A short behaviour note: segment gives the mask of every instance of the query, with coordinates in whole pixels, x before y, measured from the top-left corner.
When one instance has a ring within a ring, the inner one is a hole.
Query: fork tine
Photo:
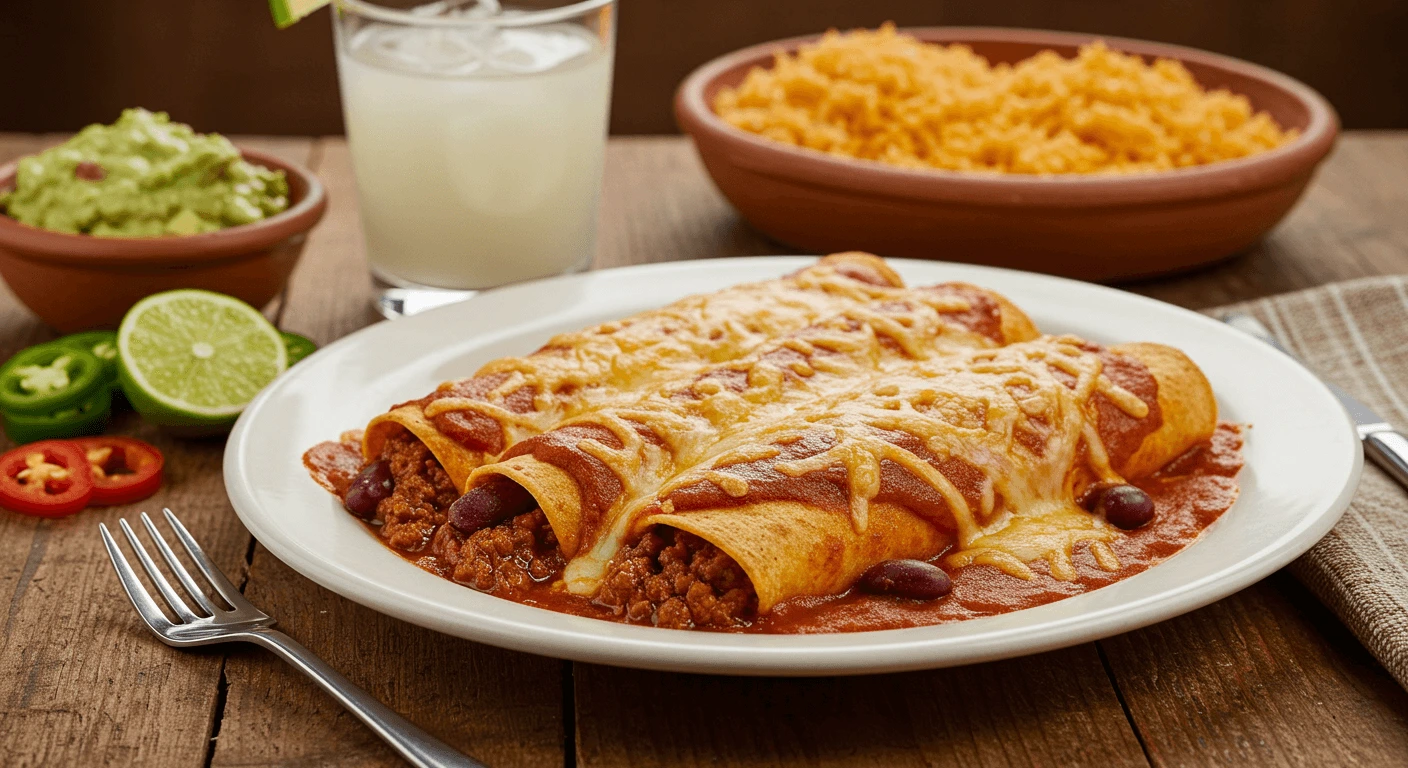
[[[211,616],[216,615],[216,607],[204,592],[203,588],[198,587],[187,570],[177,557],[146,512],[142,512],[141,517],[143,524],[166,562],[181,583],[188,594]]]
[[[193,613],[171,586],[125,519],[119,519],[119,524],[136,554],[140,562],[164,599],[182,621],[187,622],[195,621],[200,618]]]
[[[106,525],[99,523],[100,535],[124,590],[146,624],[157,634],[163,636],[165,632],[174,626],[153,600],[121,551]]]
[[[183,544],[197,567],[216,590],[233,609],[247,608],[255,610],[234,585],[228,580],[220,569],[211,562],[196,541],[181,522],[169,508],[163,508],[163,514]]]

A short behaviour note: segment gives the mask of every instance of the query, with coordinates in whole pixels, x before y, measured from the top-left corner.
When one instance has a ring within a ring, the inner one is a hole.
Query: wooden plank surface
[[[784,765],[950,767],[1033,765],[1145,766],[1147,762],[1092,644],[1012,661],[925,672],[855,677],[800,679],[736,678],[673,674],[577,665],[578,765],[585,767],[722,766],[741,768]]]
[[[687,676],[570,664],[452,639],[375,614],[309,583],[253,543],[223,497],[219,442],[175,441],[126,416],[117,430],[156,441],[170,458],[170,483],[145,509],[167,504],[181,512],[217,560],[285,630],[412,720],[493,766],[1069,765],[1408,764],[1408,698],[1325,609],[1287,576],[1278,575],[1215,605],[1145,630],[1040,656],[949,670],[867,677],[788,680]],[[134,512],[120,507],[57,522],[0,514],[0,588],[11,594],[0,654],[0,764],[30,765],[398,765],[394,755],[320,691],[263,651],[238,648],[179,653],[154,642],[122,597],[96,539],[94,524]],[[1209,271],[1123,287],[1197,308],[1353,277],[1408,269],[1408,134],[1353,134],[1344,140],[1303,202],[1270,238],[1250,253]],[[609,145],[596,266],[790,251],[750,231],[712,187],[685,139],[632,137]],[[313,166],[328,186],[332,202],[284,296],[265,310],[283,326],[325,343],[372,322],[348,152],[342,140],[250,140],[242,142]],[[50,336],[7,292],[0,294],[0,354]],[[0,161],[50,142],[54,137],[0,136]]]
[[[1282,573],[1204,609],[1144,629],[1100,641],[1117,684],[1154,762],[1159,765],[1387,766],[1408,764],[1408,697],[1324,606],[1287,574]]]

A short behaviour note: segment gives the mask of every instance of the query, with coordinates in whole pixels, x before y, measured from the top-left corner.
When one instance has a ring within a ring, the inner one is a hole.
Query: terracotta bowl
[[[858,249],[886,255],[982,263],[1104,281],[1170,273],[1221,260],[1247,249],[1282,219],[1303,193],[1317,166],[1331,150],[1339,127],[1334,109],[1317,92],[1290,77],[1250,63],[1190,48],[1104,36],[1110,47],[1144,56],[1180,59],[1204,88],[1225,88],[1247,96],[1255,109],[1268,111],[1283,127],[1300,129],[1300,136],[1288,145],[1256,156],[1197,168],[1124,176],[996,176],[894,168],[877,162],[841,158],[780,143],[736,129],[715,115],[710,106],[720,87],[737,85],[754,65],[770,66],[774,54],[816,39],[814,35],[755,46],[718,58],[690,74],[676,94],[675,113],[719,188],[753,226],[774,239],[808,253]],[[963,42],[993,62],[1015,62],[1048,48],[1069,57],[1094,35],[992,28],[920,28],[904,30],[923,40],[941,43]]]
[[[262,221],[205,234],[156,238],[104,238],[53,232],[24,225],[0,213],[0,274],[18,298],[42,320],[62,333],[98,328],[116,328],[128,308],[147,295],[174,288],[201,288],[233,295],[260,308],[281,292],[303,249],[308,231],[322,218],[328,202],[322,184],[310,171],[263,153],[241,149],[242,155],[251,163],[286,172],[290,193],[290,208]],[[0,188],[12,186],[18,161],[0,167]]]

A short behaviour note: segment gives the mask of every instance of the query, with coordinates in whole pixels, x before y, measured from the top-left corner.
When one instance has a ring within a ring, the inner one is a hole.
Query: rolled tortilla
[[[829,404],[834,413],[808,421],[810,426],[749,448],[755,455],[769,445],[776,455],[744,461],[725,455],[672,481],[632,527],[633,539],[651,526],[663,525],[696,534],[734,558],[753,583],[761,613],[794,596],[839,594],[875,563],[894,558],[928,559],[953,546],[944,563],[954,567],[977,563],[993,565],[1019,578],[1031,578],[1030,562],[1045,559],[1054,578],[1073,578],[1072,548],[1086,541],[1100,566],[1113,570],[1119,565],[1107,543],[1119,532],[1075,505],[1078,489],[1095,480],[1118,481],[1146,476],[1211,436],[1216,424],[1216,406],[1203,373],[1182,352],[1156,344],[1132,344],[1105,350],[1077,342],[1046,339],[1010,347],[990,358],[976,354],[959,367],[902,380],[879,380],[864,397]],[[1038,421],[1019,416],[1022,399],[1051,430],[1039,440],[1023,432]],[[887,400],[910,402],[893,420],[878,405]],[[925,413],[913,409],[927,398],[932,409]]]
[[[953,542],[953,533],[931,523],[901,504],[887,503],[871,504],[868,531],[858,536],[847,517],[837,514],[817,514],[817,509],[802,501],[772,501],[693,511],[686,514],[658,514],[647,519],[651,525],[668,525],[694,534],[718,546],[744,569],[758,596],[758,611],[765,614],[781,601],[794,596],[839,594],[849,588],[866,569],[881,561],[898,558],[927,559]]]
[[[364,432],[363,453],[368,459],[378,456],[387,437],[402,427],[421,439],[442,463],[457,488],[463,492],[470,472],[491,456],[524,439],[544,431],[581,410],[691,374],[705,366],[742,357],[772,338],[794,331],[845,308],[866,303],[903,286],[902,279],[880,258],[864,252],[832,254],[788,276],[687,298],[667,306],[579,331],[557,335],[531,356],[494,360],[468,379],[445,383],[426,398],[401,404],[371,420]]]
[[[403,404],[373,418],[363,433],[362,447],[364,458],[380,457],[385,440],[399,428],[403,428],[422,441],[441,464],[458,489],[463,489],[463,480],[482,463],[482,454],[466,447],[441,433],[425,415],[420,406],[415,404]]]
[[[1126,478],[1137,479],[1150,475],[1184,452],[1192,445],[1208,438],[1216,428],[1218,411],[1211,385],[1194,363],[1180,350],[1160,344],[1132,343],[1113,347],[1112,351],[1134,358],[1144,364],[1158,383],[1157,399],[1163,422],[1162,428],[1144,438],[1135,453],[1121,463],[1120,471]]]
[[[475,469],[466,488],[473,492],[496,476],[509,477],[522,485],[544,510],[567,556],[575,555],[580,549],[593,551],[603,567],[619,546],[622,532],[615,523],[639,501],[654,494],[668,478],[704,459],[721,444],[755,424],[785,420],[796,406],[832,395],[889,369],[955,351],[994,347],[1037,337],[1035,328],[1026,314],[998,294],[959,282],[893,292],[863,305],[847,308],[821,322],[763,345],[749,356],[703,369],[694,377],[632,399],[587,411],[509,449],[503,461]],[[569,478],[576,493],[562,493],[562,478]]]

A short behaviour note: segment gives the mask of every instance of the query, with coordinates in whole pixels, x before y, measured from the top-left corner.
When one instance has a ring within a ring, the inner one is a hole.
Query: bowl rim
[[[23,257],[81,266],[141,266],[178,265],[251,255],[311,229],[324,215],[327,205],[327,193],[320,179],[302,165],[262,152],[236,145],[242,157],[251,163],[299,177],[307,189],[304,195],[287,209],[265,219],[212,232],[171,237],[113,238],[51,231],[24,224],[0,211],[0,247]],[[0,166],[0,186],[6,186],[13,178],[22,157]]]
[[[1309,175],[1332,148],[1339,131],[1339,117],[1327,100],[1308,85],[1275,70],[1236,58],[1186,46],[1105,35],[1020,28],[939,26],[899,28],[926,41],[947,43],[988,42],[1075,46],[1101,39],[1114,49],[1147,57],[1171,58],[1258,80],[1299,101],[1309,111],[1309,123],[1295,140],[1278,148],[1246,157],[1196,167],[1127,175],[1069,174],[1065,175],[981,174],[945,170],[900,168],[875,161],[836,156],[767,139],[732,126],[717,115],[705,100],[704,92],[729,70],[771,59],[776,54],[819,39],[820,34],[791,37],[747,47],[713,59],[694,70],[680,85],[675,96],[675,116],[682,129],[693,137],[702,157],[701,134],[718,143],[711,151],[727,154],[728,162],[755,173],[868,196],[1007,206],[1085,207],[1095,205],[1129,206],[1231,196],[1285,184]]]

